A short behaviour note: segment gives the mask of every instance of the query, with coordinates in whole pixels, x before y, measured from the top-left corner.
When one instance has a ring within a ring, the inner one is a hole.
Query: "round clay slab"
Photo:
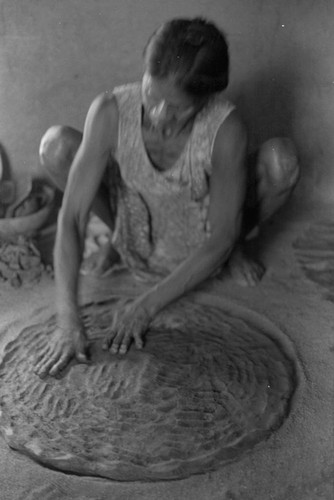
[[[42,380],[33,373],[34,362],[55,327],[54,316],[48,322],[27,327],[6,348],[0,368],[0,428],[10,447],[27,454],[47,466],[79,474],[101,476],[117,480],[154,480],[183,478],[193,474],[210,471],[240,456],[279,427],[289,410],[289,402],[294,390],[295,366],[282,350],[278,341],[263,323],[239,307],[235,312],[182,301],[156,318],[148,332],[144,351],[137,351],[133,346],[125,357],[103,352],[100,346],[112,320],[115,302],[86,306],[82,312],[91,343],[92,364],[72,364],[60,379],[49,378]]]

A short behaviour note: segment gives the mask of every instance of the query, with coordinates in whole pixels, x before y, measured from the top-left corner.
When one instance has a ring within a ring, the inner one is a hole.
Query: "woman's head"
[[[150,38],[144,51],[145,71],[156,79],[168,79],[173,78],[176,86],[194,100],[205,100],[213,94],[224,90],[228,83],[229,62],[228,47],[224,35],[214,24],[201,18],[193,19],[174,19],[163,24]]]

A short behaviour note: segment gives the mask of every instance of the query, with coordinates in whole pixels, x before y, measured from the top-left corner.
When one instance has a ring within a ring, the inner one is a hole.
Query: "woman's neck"
[[[195,113],[190,117],[184,120],[180,121],[173,121],[167,122],[160,125],[156,125],[151,121],[149,116],[145,111],[144,107],[142,107],[142,125],[146,130],[150,130],[154,131],[162,137],[162,138],[167,139],[176,138],[182,134],[190,131],[191,130],[197,113]]]

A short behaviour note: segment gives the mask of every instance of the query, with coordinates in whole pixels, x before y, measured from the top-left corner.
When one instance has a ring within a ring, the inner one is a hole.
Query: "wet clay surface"
[[[326,299],[334,302],[334,222],[327,219],[328,220],[319,221],[313,224],[305,231],[303,235],[296,240],[293,245],[298,260],[307,278],[321,286],[323,290],[328,292],[324,293]]]
[[[294,390],[295,371],[293,363],[284,353],[277,338],[266,323],[239,306],[235,312],[191,303],[184,300],[157,317],[147,335],[145,349],[139,353],[132,347],[124,358],[101,351],[102,340],[110,325],[116,302],[84,306],[83,314],[91,345],[91,365],[72,364],[58,380],[50,378],[42,380],[33,373],[33,363],[55,326],[53,316],[46,322],[27,327],[6,347],[0,369],[0,429],[9,446],[31,456],[46,466],[74,473],[99,476],[126,481],[182,478],[198,473],[218,469],[222,464],[236,459],[279,427],[288,413],[290,400]]]

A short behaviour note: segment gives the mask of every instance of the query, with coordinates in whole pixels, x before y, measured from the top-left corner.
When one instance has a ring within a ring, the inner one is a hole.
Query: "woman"
[[[52,127],[43,137],[40,150],[41,161],[59,188],[65,190],[59,218],[55,250],[55,269],[57,300],[58,326],[47,348],[36,365],[36,372],[41,376],[58,374],[74,355],[78,361],[86,362],[86,337],[80,317],[77,300],[77,284],[87,221],[91,208],[113,231],[113,245],[129,268],[136,273],[153,273],[162,277],[154,287],[117,313],[104,347],[114,353],[124,354],[133,339],[137,348],[143,348],[143,336],[154,316],[167,305],[192,289],[226,264],[236,246],[251,228],[266,218],[284,202],[297,181],[298,167],[290,141],[276,140],[267,143],[260,149],[255,173],[259,176],[256,196],[251,205],[258,220],[243,218],[244,206],[248,204],[246,163],[247,133],[233,105],[226,100],[223,93],[228,83],[229,57],[225,38],[215,25],[201,18],[191,19],[175,19],[166,23],[152,35],[144,52],[144,75],[140,83],[121,86],[96,98],[88,111],[83,134],[68,127]],[[258,268],[247,265],[241,273],[252,283],[258,278]],[[233,258],[232,274],[237,274],[245,263],[236,252]]]

